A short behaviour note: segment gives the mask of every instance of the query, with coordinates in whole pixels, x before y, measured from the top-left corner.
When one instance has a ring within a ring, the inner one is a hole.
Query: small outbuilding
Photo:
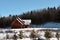
[[[31,20],[29,19],[24,19],[24,20],[18,17],[11,23],[11,28],[26,28],[31,27]]]

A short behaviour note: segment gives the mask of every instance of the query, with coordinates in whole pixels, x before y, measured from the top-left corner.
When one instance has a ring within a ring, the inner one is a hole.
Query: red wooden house
[[[20,19],[18,16],[11,24],[11,28],[26,28],[31,27],[31,20],[26,20]]]

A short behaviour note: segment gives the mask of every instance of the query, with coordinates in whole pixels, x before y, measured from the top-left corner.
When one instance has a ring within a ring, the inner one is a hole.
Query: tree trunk
[[[47,38],[47,40],[50,40],[50,38]]]
[[[58,40],[60,39],[58,38],[57,38]]]
[[[50,38],[48,39],[50,40]]]

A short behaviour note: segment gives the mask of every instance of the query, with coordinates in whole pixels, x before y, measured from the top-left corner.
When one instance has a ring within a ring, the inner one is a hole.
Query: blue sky
[[[8,16],[9,14],[14,15],[18,14],[17,15],[24,13],[22,12],[27,12],[33,10],[41,9],[49,7],[55,7],[53,6],[58,7],[60,4],[60,0],[0,0],[0,16]]]

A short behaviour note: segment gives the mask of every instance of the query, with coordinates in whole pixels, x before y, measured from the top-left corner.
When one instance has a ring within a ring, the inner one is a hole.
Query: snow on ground
[[[31,33],[32,32],[25,32],[23,33],[24,37],[29,37]]]
[[[34,40],[29,38],[28,38],[25,38],[21,39],[16,39],[19,40]],[[57,40],[57,38],[50,38],[50,40]],[[15,40],[13,39],[0,39],[1,40]],[[37,38],[37,40],[38,40],[38,39]],[[46,40],[46,39],[45,38],[45,40]],[[60,39],[59,38],[59,40],[60,40]]]
[[[33,40],[29,38],[24,38],[22,39],[16,39],[19,40]],[[15,40],[13,39],[0,39],[1,40]]]
[[[50,40],[57,40],[57,38],[50,38]]]
[[[6,38],[6,34],[2,33],[0,33],[0,39],[2,39]]]
[[[6,36],[7,32],[6,34],[5,31],[10,30],[17,32],[16,34],[18,37],[19,31],[23,30],[21,31],[23,31],[23,36],[26,38],[20,39],[16,39],[19,40],[33,40],[29,38],[32,30],[38,31],[37,30],[47,29],[47,28],[24,28],[26,29],[0,29],[0,31],[3,31],[3,33],[0,33],[0,40],[6,40]],[[39,31],[37,33],[39,38],[43,39],[47,39],[44,37],[45,31]],[[56,33],[57,32],[53,31],[52,32],[53,37],[49,39],[52,40],[57,40],[56,36],[55,38]],[[8,33],[8,34],[10,38],[14,36],[13,35],[16,33]],[[53,30],[60,30],[57,28],[49,28],[48,29]],[[14,39],[9,39],[12,40]],[[8,38],[7,40],[9,40]]]

